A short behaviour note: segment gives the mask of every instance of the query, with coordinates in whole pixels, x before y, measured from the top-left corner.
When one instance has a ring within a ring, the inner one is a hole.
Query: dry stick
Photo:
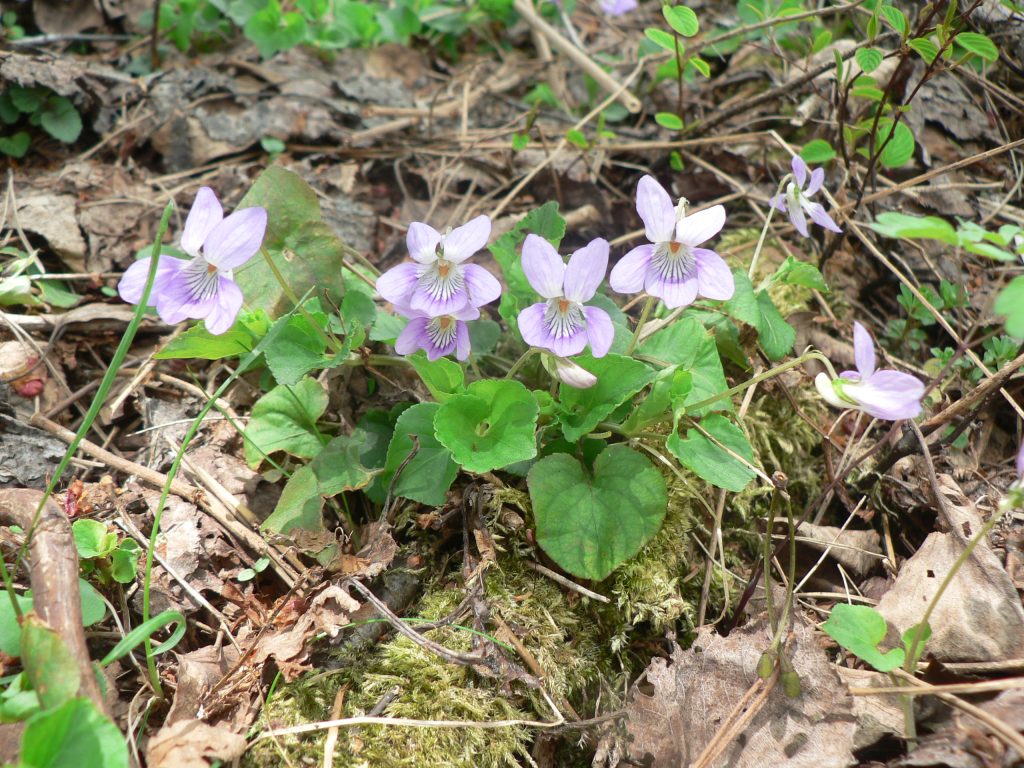
[[[639,113],[643,105],[638,98],[627,90],[625,85],[621,85],[582,50],[564,37],[536,13],[531,0],[514,0],[514,7],[532,29],[544,36],[551,46],[568,56],[581,69],[590,76],[605,90],[612,94],[632,113]]]
[[[973,694],[1024,688],[1024,678],[1017,677],[1000,680],[985,681],[974,683],[963,683],[932,685],[927,687],[915,686],[871,687],[849,687],[849,693],[854,696],[907,695],[913,696],[924,695],[935,695],[939,693],[954,693]]]
[[[489,218],[496,219],[527,184],[555,159],[565,148],[569,144],[564,135],[553,150],[548,155],[520,180],[491,213]],[[582,118],[574,124],[573,130],[579,130],[610,105],[617,97],[619,93],[613,93]],[[620,87],[624,90],[639,74],[643,67],[643,62],[639,62]]]
[[[328,729],[323,748],[324,753],[323,764],[323,768],[333,768],[335,747],[339,736],[339,729],[336,727]],[[340,718],[343,706],[345,694],[348,688],[348,684],[340,686],[335,697],[331,712],[332,719],[336,720]]]
[[[533,570],[555,581],[563,586],[580,594],[606,604],[610,604],[611,600],[607,597],[592,591],[580,585],[542,565],[531,561],[526,561],[526,565]]]

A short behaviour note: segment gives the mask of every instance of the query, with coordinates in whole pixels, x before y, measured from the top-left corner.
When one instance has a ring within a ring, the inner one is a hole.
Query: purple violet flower
[[[415,222],[410,225],[407,235],[407,245],[411,256],[416,263],[403,263],[387,271],[378,278],[376,285],[378,293],[386,300],[397,305],[403,305],[432,317],[453,313],[468,305],[478,307],[493,301],[500,295],[501,287],[496,278],[480,265],[462,263],[485,246],[490,235],[491,223],[487,215],[482,215],[443,235],[427,224]]]
[[[598,382],[597,377],[571,360],[555,356],[545,356],[544,365],[559,380],[569,386],[579,389],[585,389],[593,386]]]
[[[521,311],[518,316],[518,326],[523,339],[531,346],[546,349],[563,358],[578,354],[589,344],[594,358],[606,355],[614,338],[614,327],[606,310],[583,304],[593,297],[606,273],[609,255],[609,243],[600,237],[573,253],[567,265],[548,240],[530,233],[526,238],[522,250],[522,266],[529,283],[546,301],[534,304]]]
[[[913,418],[919,415],[925,390],[924,384],[912,375],[893,370],[875,370],[875,351],[871,336],[859,322],[854,322],[854,352],[857,371],[843,371],[838,379],[831,380],[827,373],[819,373],[815,380],[815,385],[822,397],[831,405],[841,408],[856,408],[875,418],[894,421]]]
[[[637,8],[638,6],[637,0],[601,0],[600,5],[602,10],[606,15],[613,16],[618,16],[624,14]]]
[[[669,310],[691,304],[699,295],[710,299],[729,300],[735,291],[733,275],[724,260],[715,252],[698,246],[718,234],[724,225],[726,216],[724,207],[720,205],[686,216],[683,212],[683,200],[677,210],[663,187],[648,174],[639,181],[637,192],[637,210],[644,223],[649,243],[632,249],[612,269],[608,282],[616,292],[626,294],[644,291],[661,299]]]
[[[160,318],[168,324],[175,324],[189,318],[205,320],[207,330],[214,335],[222,334],[231,327],[243,303],[242,291],[233,279],[233,270],[248,261],[261,247],[267,223],[267,211],[261,207],[244,208],[226,217],[213,189],[201,187],[186,220],[180,246],[192,258],[188,260],[167,256],[160,256],[156,277],[150,294]],[[118,293],[128,303],[139,304],[150,269],[150,257],[134,262],[125,272],[118,284]]]
[[[824,169],[818,168],[813,170],[807,178],[809,169],[802,157],[794,156],[792,160],[792,169],[794,180],[788,183],[786,192],[775,195],[769,202],[775,209],[788,214],[791,222],[798,232],[804,237],[808,237],[807,216],[815,223],[837,234],[842,231],[825,210],[821,204],[812,202],[808,199],[819,191],[824,181]]]
[[[396,305],[394,309],[411,320],[395,340],[395,351],[402,355],[409,355],[421,348],[426,352],[428,360],[433,361],[450,354],[454,351],[458,360],[466,360],[470,351],[470,337],[466,321],[480,318],[480,310],[472,305],[467,305],[450,314],[431,316],[424,312],[401,305]]]

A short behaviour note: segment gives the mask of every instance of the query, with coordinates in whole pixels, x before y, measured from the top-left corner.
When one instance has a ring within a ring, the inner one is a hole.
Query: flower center
[[[450,315],[444,315],[438,317],[432,318],[427,325],[427,334],[434,346],[439,349],[445,349],[454,344],[457,331],[457,319]]]
[[[219,284],[219,272],[215,266],[209,263],[201,256],[196,256],[182,270],[184,280],[193,301],[198,302],[204,302],[216,295]]]
[[[562,338],[575,335],[585,324],[584,316],[581,304],[562,297],[548,299],[544,317],[544,322],[550,334],[556,338]]]
[[[693,272],[695,261],[691,248],[677,241],[668,241],[656,244],[655,250],[652,260],[652,264],[664,280],[671,282],[681,282]]]
[[[435,262],[424,267],[421,271],[418,283],[419,287],[426,292],[436,301],[447,301],[455,294],[460,292],[464,289],[465,283],[462,271],[455,263],[440,259]]]

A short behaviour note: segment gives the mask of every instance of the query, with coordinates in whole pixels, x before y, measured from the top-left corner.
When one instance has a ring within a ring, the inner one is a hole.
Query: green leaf
[[[684,440],[674,431],[666,441],[666,447],[683,465],[711,484],[733,492],[741,492],[755,476],[755,472],[695,428],[687,429],[687,435]],[[700,425],[711,437],[753,465],[753,449],[742,431],[721,414],[711,414],[701,420]]]
[[[1007,333],[1018,339],[1024,338],[1024,275],[1014,278],[1001,292],[995,301],[994,308],[995,314],[1005,316],[1005,325]]]
[[[655,114],[655,121],[661,126],[670,130],[681,130],[683,127],[683,122],[677,114],[669,112],[660,112]]]
[[[256,12],[245,24],[243,31],[246,37],[253,41],[264,59],[270,58],[277,52],[291,48],[302,42],[306,35],[306,21],[300,13],[292,12],[282,14],[277,0],[268,0],[262,9]]]
[[[581,578],[602,580],[623,562],[634,555],[656,534],[662,523],[667,505],[667,494],[664,477],[645,457],[622,443],[606,447],[595,461],[592,473],[588,473],[572,456],[557,453],[539,460],[531,469],[527,478],[539,545],[563,569]]]
[[[408,321],[407,319],[399,316],[388,313],[383,310],[377,309],[374,323],[369,333],[369,340],[392,343],[404,328]]]
[[[631,435],[635,434],[651,423],[667,419],[673,409],[673,403],[682,403],[692,389],[693,377],[689,371],[678,370],[676,366],[660,370],[651,386],[650,393],[644,398],[622,426],[625,433]]]
[[[375,472],[363,465],[364,457],[386,449],[386,441],[381,433],[369,431],[356,427],[351,436],[340,435],[329,442],[309,466],[317,478],[319,494],[326,496],[333,496],[343,492],[358,490],[367,486],[374,476]]]
[[[612,354],[596,359],[585,355],[573,361],[597,377],[597,383],[588,389],[579,389],[563,384],[559,388],[560,408],[558,418],[567,441],[574,442],[590,432],[615,409],[641,390],[654,379],[655,373],[648,365],[628,357]]]
[[[877,646],[885,637],[887,628],[885,619],[873,607],[840,603],[834,606],[828,620],[822,625],[822,629],[842,647],[870,665],[880,672],[889,672],[901,666],[905,659],[904,649],[895,648],[883,654]]]
[[[767,290],[763,290],[756,296],[761,313],[761,319],[757,327],[759,340],[762,348],[771,361],[780,360],[791,351],[796,339],[796,331],[781,315],[771,298]]]
[[[263,522],[260,527],[263,531],[285,535],[294,529],[309,531],[323,531],[322,513],[323,499],[319,491],[318,480],[310,465],[306,465],[294,472],[286,484],[274,510]]]
[[[577,129],[569,129],[566,134],[565,137],[567,141],[581,149],[586,149],[589,147],[589,143],[585,135]]]
[[[40,86],[32,87],[28,87],[16,85],[11,85],[6,92],[9,94],[12,105],[24,114],[33,113],[38,112],[50,90]]]
[[[820,271],[813,264],[798,261],[791,256],[787,256],[786,260],[781,264],[772,278],[773,282],[777,282],[788,285],[796,285],[811,288],[827,294],[829,289]]]
[[[6,591],[0,589],[0,652],[16,658],[20,652],[21,631],[17,617],[12,608],[10,599]],[[31,610],[33,603],[30,597],[14,595],[23,614]]]
[[[903,37],[907,37],[909,26],[906,16],[897,7],[885,5],[880,8],[880,13],[885,19],[888,24]]]
[[[271,341],[265,346],[264,353],[267,365],[278,384],[293,385],[307,373],[315,369],[330,368],[342,362],[348,357],[356,331],[351,332],[341,345],[341,349],[337,353],[326,354],[327,343],[321,332],[314,327],[314,323],[324,330],[329,324],[327,315],[318,309],[318,301],[308,302],[313,308],[308,317],[296,314],[276,320],[275,326],[279,326]],[[353,319],[350,324],[362,332],[358,322]],[[360,294],[347,294],[346,300],[351,296]]]
[[[644,31],[645,36],[659,47],[674,53],[676,50],[676,39],[674,35],[668,33],[661,29],[655,28],[646,28]],[[682,50],[682,44],[678,47]]]
[[[419,449],[402,471],[395,485],[395,495],[413,500],[429,506],[440,506],[445,502],[448,489],[458,473],[458,467],[448,450],[438,442],[434,434],[434,419],[441,406],[435,403],[421,403],[408,408],[398,419],[388,450],[382,482],[386,489],[397,469],[407,460],[413,449],[412,435],[418,438]]]
[[[686,37],[693,37],[699,32],[699,22],[696,13],[691,9],[685,6],[679,5],[673,6],[663,5],[662,10],[663,16],[670,26],[678,33]]]
[[[932,633],[930,625],[926,623],[922,623],[913,626],[907,629],[902,635],[902,640],[906,654],[909,656],[913,651],[912,665],[916,665],[923,654],[926,644]]]
[[[30,134],[26,131],[18,131],[12,135],[0,137],[0,153],[16,158],[22,158],[28,151],[30,144]]]
[[[294,386],[279,385],[261,397],[253,406],[249,424],[245,431],[244,450],[246,461],[255,469],[265,456],[281,450],[301,458],[312,458],[320,452],[325,442],[316,427],[316,422],[327,410],[328,396],[322,385],[311,377],[300,381]]]
[[[517,381],[505,380],[478,380],[469,385],[465,394],[452,396],[438,410],[434,420],[436,438],[466,470],[479,474],[533,458],[537,452],[535,433],[539,407],[527,388]]]
[[[714,337],[695,319],[684,316],[664,329],[656,333],[640,346],[640,354],[677,366],[692,374],[692,387],[684,402],[694,403],[707,399],[728,389]],[[733,406],[729,398],[724,398],[690,415],[698,416],[710,411],[731,410]]]
[[[117,582],[123,584],[130,584],[136,579],[139,555],[141,550],[134,540],[125,539],[119,548],[111,554],[111,576]]]
[[[698,55],[695,55],[687,60],[686,64],[687,74],[690,75],[689,68],[693,68],[706,78],[710,77],[711,73],[710,65]]]
[[[70,100],[62,96],[53,96],[47,100],[44,109],[38,113],[41,125],[45,131],[58,140],[69,144],[77,141],[82,129],[82,122],[81,117]]]
[[[472,353],[477,355],[490,353],[494,351],[503,333],[501,326],[494,321],[487,318],[482,318],[468,324]]]
[[[321,220],[319,200],[314,190],[297,174],[275,165],[266,169],[253,184],[237,208],[261,206],[267,209],[268,221],[264,246],[285,281],[296,288],[315,286],[324,292],[333,304],[341,306],[345,292],[344,274],[340,268],[344,255],[344,245],[333,229]],[[250,304],[262,307],[272,319],[292,309],[292,304],[268,265],[265,257],[259,253],[235,271],[235,278]]]
[[[915,142],[913,134],[909,127],[903,122],[896,123],[890,118],[883,118],[878,121],[876,133],[876,148],[882,146],[893,130],[893,126],[895,123],[895,131],[882,152],[879,159],[882,165],[888,168],[896,168],[902,166],[913,157]]]
[[[874,48],[861,48],[856,51],[855,58],[862,71],[866,73],[870,73],[879,67],[883,59],[882,52]]]
[[[429,361],[423,352],[419,351],[407,358],[416,370],[421,379],[434,398],[440,403],[444,403],[453,396],[465,392],[465,373],[461,365],[449,358],[439,358],[434,361]]]
[[[72,531],[79,557],[85,559],[105,557],[117,547],[117,535],[111,532],[105,524],[96,520],[84,518],[75,521],[72,525]]]
[[[23,666],[44,710],[59,707],[77,694],[81,681],[81,672],[75,658],[57,633],[33,612],[24,616],[22,625],[20,654]]]
[[[974,32],[961,32],[955,37],[955,42],[969,52],[974,54],[989,62],[995,61],[998,57],[999,52],[997,47],[990,38],[983,34]]]
[[[83,579],[79,578],[79,590],[83,621],[83,626],[88,627],[100,622],[105,618],[107,609],[102,597],[92,585]],[[31,590],[27,594],[31,594]]]
[[[737,268],[733,270],[734,286],[734,292],[733,297],[724,303],[723,307],[728,315],[752,327],[756,328],[761,321],[761,311],[751,282],[745,270]]]
[[[27,722],[22,736],[20,760],[22,768],[64,768],[71,766],[114,768],[129,768],[128,748],[119,728],[102,714],[89,699],[73,698],[54,710],[39,712]]]
[[[830,161],[836,156],[836,152],[828,141],[821,139],[816,139],[806,143],[800,153],[800,155],[805,162],[811,165],[819,165]]]
[[[203,324],[195,325],[174,338],[162,349],[153,356],[157,359],[177,359],[181,358],[215,360],[248,354],[255,346],[270,327],[270,322],[261,309],[246,316],[242,314],[229,330],[219,335],[210,334]]]
[[[898,212],[885,212],[877,216],[874,223],[868,224],[871,228],[883,236],[893,238],[924,239],[936,239],[955,246],[960,244],[960,240],[952,225],[943,219],[933,216],[920,217]]]
[[[908,46],[917,53],[930,65],[938,55],[939,49],[937,45],[927,38],[915,38],[908,41]]]

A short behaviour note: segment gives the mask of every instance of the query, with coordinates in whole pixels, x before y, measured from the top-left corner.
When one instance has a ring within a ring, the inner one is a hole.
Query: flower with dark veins
[[[776,194],[769,203],[776,209],[788,214],[791,222],[798,232],[805,237],[809,236],[806,218],[809,216],[813,222],[837,234],[842,231],[825,210],[821,204],[813,202],[809,199],[821,189],[824,179],[824,171],[821,167],[809,172],[809,168],[801,157],[795,155],[792,160],[792,169],[794,181],[789,182],[785,193]]]
[[[726,216],[724,207],[720,205],[689,215],[684,214],[684,200],[676,209],[664,188],[652,176],[644,176],[637,186],[637,210],[644,223],[649,243],[636,247],[624,256],[612,269],[609,281],[614,291],[625,294],[636,293],[643,291],[662,300],[669,310],[694,303],[698,295],[714,300],[729,300],[735,291],[733,276],[728,266],[716,252],[699,246],[719,233],[724,225]]]
[[[396,305],[396,311],[411,319],[395,341],[395,349],[398,354],[408,355],[420,349],[426,352],[428,360],[433,361],[453,353],[460,362],[468,358],[470,350],[470,339],[467,322],[481,317],[479,309],[471,305],[467,305],[452,313],[433,316],[407,306]]]
[[[263,207],[244,208],[226,217],[213,189],[201,187],[186,220],[180,246],[192,259],[183,259],[167,256],[160,257],[150,299],[163,321],[171,325],[187,319],[205,319],[206,328],[211,334],[220,335],[231,327],[244,301],[241,289],[233,279],[233,270],[247,262],[260,249],[266,229],[267,213]],[[141,299],[150,267],[150,257],[134,262],[125,272],[118,284],[119,295],[127,302],[137,304]]]
[[[831,405],[842,409],[852,408],[860,410],[875,418],[894,421],[914,418],[921,413],[921,403],[925,390],[924,384],[912,375],[893,370],[877,370],[874,345],[869,332],[858,322],[854,322],[854,352],[857,371],[843,371],[837,379],[831,379],[827,373],[819,373],[815,379],[815,385],[820,395]]]
[[[601,308],[585,305],[595,294],[606,273],[609,254],[609,243],[600,237],[573,253],[567,265],[548,240],[531,233],[525,239],[522,250],[522,267],[531,286],[546,300],[527,307],[519,313],[517,322],[523,339],[531,346],[546,349],[563,358],[578,354],[589,344],[595,358],[607,354],[614,337],[614,328],[608,313]]]

